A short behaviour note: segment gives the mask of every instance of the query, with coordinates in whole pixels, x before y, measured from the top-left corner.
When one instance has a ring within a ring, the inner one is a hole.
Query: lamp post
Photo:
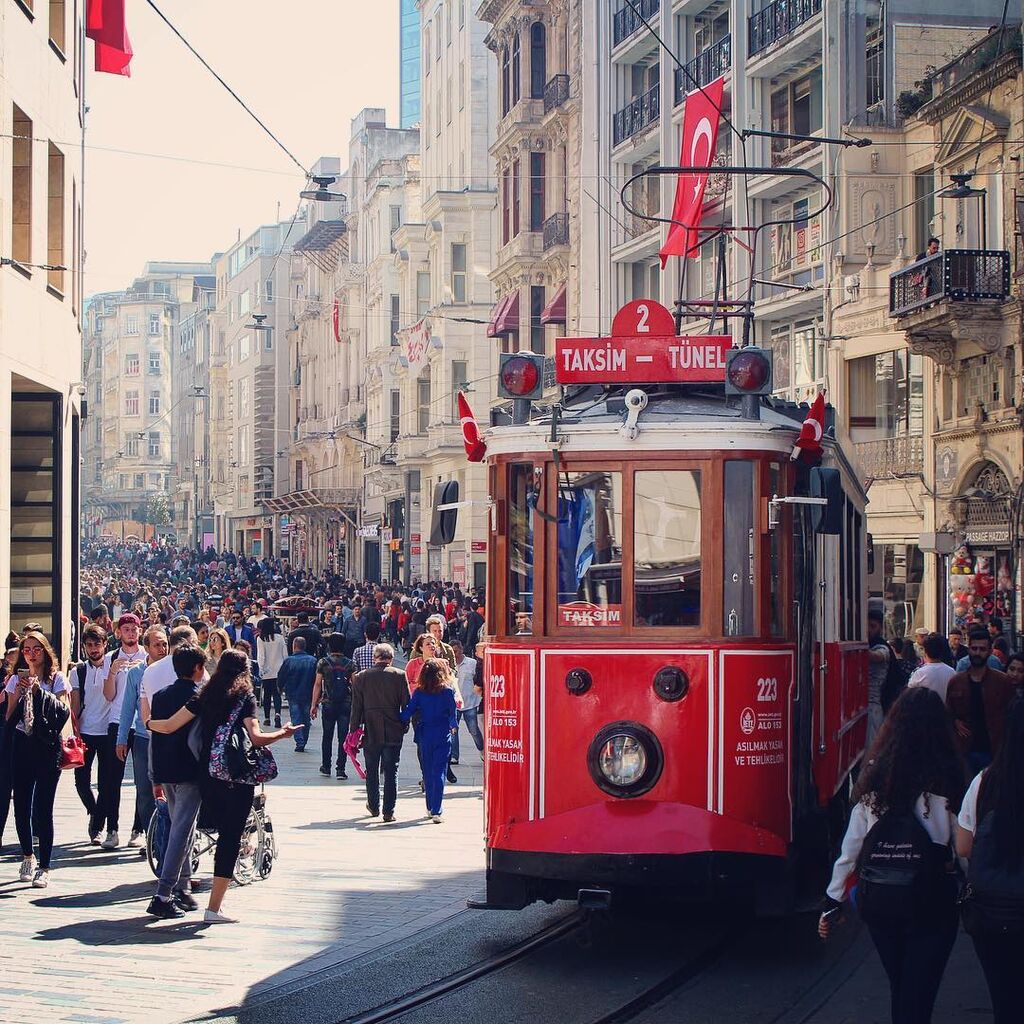
[[[979,201],[980,249],[985,250],[987,241],[986,207],[987,189],[971,187],[968,183],[974,176],[973,172],[951,173],[952,184],[937,194],[939,199],[963,200],[976,197]]]

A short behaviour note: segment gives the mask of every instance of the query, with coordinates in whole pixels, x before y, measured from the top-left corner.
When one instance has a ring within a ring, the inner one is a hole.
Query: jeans
[[[116,740],[118,729],[118,724],[110,724],[108,728],[107,740],[106,777],[103,776],[103,763],[101,758],[100,777],[100,807],[105,813],[107,828],[113,831],[118,831],[121,793],[126,764],[116,756]],[[129,736],[129,742],[133,744],[134,731]]]
[[[206,796],[217,827],[217,844],[214,856],[214,877],[231,879],[238,858],[246,823],[253,805],[255,786],[228,783],[218,780],[211,780],[206,788]]]
[[[337,754],[336,769],[345,771],[346,757],[343,746],[348,731],[351,708],[351,702],[335,704],[326,702],[321,705],[320,711],[323,729],[321,766],[330,771],[334,738],[337,733]]]
[[[105,818],[103,805],[104,789],[104,777],[107,766],[106,736],[90,735],[82,734],[82,739],[85,746],[84,766],[74,770],[75,785],[79,797],[89,816],[89,833],[94,834],[102,831]],[[91,782],[92,767],[95,760],[97,767],[97,787],[99,799],[93,794]]]
[[[465,709],[458,712],[459,721],[464,721],[467,729],[478,751],[483,752],[483,736],[478,722],[479,707]],[[452,738],[452,760],[458,761],[460,756],[459,735],[457,731]]]
[[[300,750],[304,749],[307,743],[311,724],[311,698],[307,696],[305,698],[289,695],[288,700],[290,722],[303,727],[294,734],[296,749]]]
[[[929,1024],[943,973],[957,935],[959,920],[954,907],[950,907],[943,921],[926,925],[891,927],[869,926],[869,931],[889,980],[891,992],[891,1024]]]
[[[363,751],[365,760],[367,803],[374,814],[381,810],[380,776],[383,772],[383,812],[386,817],[393,814],[397,799],[397,778],[401,749],[401,744],[383,744],[374,746],[365,746]]]
[[[149,738],[136,735],[132,742],[132,751],[133,773],[135,789],[135,818],[133,831],[143,832],[147,830],[155,808],[155,800],[149,774]]]
[[[170,830],[161,867],[161,872],[156,895],[167,900],[173,891],[188,892],[191,875],[191,857],[195,827],[201,804],[201,795],[198,783],[162,783],[163,789],[171,821]]]
[[[273,704],[275,715],[280,716],[282,708],[282,700],[279,686],[276,678],[262,678],[262,700],[264,712],[264,719],[269,721],[271,713],[271,705]]]
[[[1020,1019],[1020,998],[1018,974],[1021,964],[1024,960],[1024,933],[1011,934],[993,933],[973,936],[974,946],[985,976],[992,1002],[994,1015],[993,1024],[1010,1024]]]
[[[33,828],[38,838],[38,868],[49,870],[54,838],[53,808],[61,771],[55,764],[38,755],[31,739],[15,730],[13,757],[13,799],[17,832],[23,858],[33,854]]]

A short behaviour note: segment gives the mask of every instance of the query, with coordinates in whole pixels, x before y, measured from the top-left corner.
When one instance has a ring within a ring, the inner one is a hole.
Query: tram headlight
[[[588,751],[588,765],[593,782],[603,791],[618,797],[635,797],[647,792],[658,782],[663,766],[663,756],[661,747],[653,732],[636,722],[616,722],[601,729],[592,742]]]

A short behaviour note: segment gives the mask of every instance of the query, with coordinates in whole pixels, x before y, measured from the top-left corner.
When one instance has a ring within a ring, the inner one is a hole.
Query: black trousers
[[[280,716],[282,708],[282,701],[280,689],[276,678],[264,678],[262,681],[262,700],[264,712],[264,718],[269,720],[271,712],[271,706],[273,704],[276,715]]]
[[[78,794],[90,818],[90,831],[96,833],[105,830],[118,831],[121,793],[126,762],[121,761],[116,755],[117,725],[109,725],[106,736],[82,735],[86,749],[84,767],[75,770],[75,783]],[[94,797],[91,786],[91,773],[94,760],[97,764],[98,798]],[[132,742],[133,734],[129,734],[129,748]]]
[[[211,779],[203,786],[203,797],[217,827],[217,842],[214,859],[214,877],[231,879],[238,856],[245,825],[253,805],[255,786],[232,783]]]
[[[994,1024],[1017,1024],[1021,1017],[1022,998],[1020,984],[1021,967],[1024,962],[1024,931],[1006,935],[997,933],[973,936],[973,942],[987,982],[993,1006]]]
[[[891,993],[891,1024],[930,1024],[939,986],[957,935],[959,919],[952,905],[949,912],[935,922],[905,926],[882,927],[877,925],[869,926],[869,931],[889,980]]]
[[[32,739],[15,730],[13,757],[13,800],[17,833],[23,858],[33,854],[33,828],[38,838],[38,867],[49,870],[54,840],[54,827],[53,808],[61,771],[52,759],[39,757]]]
[[[365,767],[367,775],[366,780],[367,803],[373,812],[381,810],[380,776],[383,772],[383,813],[387,816],[393,814],[397,799],[397,777],[401,748],[401,744],[384,744],[364,747]]]
[[[329,770],[331,765],[335,733],[337,737],[337,754],[336,769],[345,770],[346,758],[343,746],[348,731],[351,708],[351,702],[336,704],[324,702],[320,709],[323,730],[321,766]]]

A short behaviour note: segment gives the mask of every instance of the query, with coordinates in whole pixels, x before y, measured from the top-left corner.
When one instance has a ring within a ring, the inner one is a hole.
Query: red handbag
[[[72,726],[72,734],[61,739],[61,761],[60,766],[61,770],[75,769],[84,767],[86,748],[79,732],[77,720],[73,712],[71,712],[70,719]]]

